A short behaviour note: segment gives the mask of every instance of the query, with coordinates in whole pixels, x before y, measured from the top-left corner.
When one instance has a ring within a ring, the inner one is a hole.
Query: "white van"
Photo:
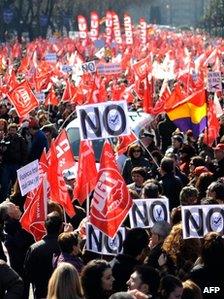
[[[132,111],[127,113],[130,119],[130,124],[131,130],[133,130],[138,137],[140,133],[140,132],[149,126],[152,121],[153,121],[154,117],[155,116],[145,113],[141,111]],[[79,151],[80,139],[79,126],[79,122],[77,118],[76,118],[69,123],[66,128],[67,133],[70,144],[76,160],[78,160]],[[92,142],[96,160],[96,162],[99,162],[104,141],[104,139],[99,139],[97,140],[93,140]]]

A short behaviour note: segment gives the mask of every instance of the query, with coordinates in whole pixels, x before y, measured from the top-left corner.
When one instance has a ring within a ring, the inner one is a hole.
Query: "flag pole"
[[[66,213],[64,208],[63,206],[63,211],[64,219],[64,223],[67,224],[67,220]]]
[[[89,193],[88,182],[87,185],[86,189],[87,195],[86,207],[87,221],[89,221],[89,217],[90,203]]]
[[[60,127],[59,126],[58,132],[59,132],[63,129],[64,125],[71,116],[76,113],[76,109],[73,109],[75,110],[71,112],[66,118]]]

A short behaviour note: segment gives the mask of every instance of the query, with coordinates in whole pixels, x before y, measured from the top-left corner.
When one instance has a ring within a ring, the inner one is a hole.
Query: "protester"
[[[23,299],[23,284],[22,280],[16,272],[8,265],[7,265],[5,261],[1,260],[0,261],[0,298],[7,299]]]
[[[127,234],[125,239],[123,243],[123,253],[119,254],[111,261],[113,276],[115,280],[114,283],[114,291],[126,291],[126,283],[134,269],[136,265],[141,265],[144,261],[147,255],[149,240],[148,234],[145,229],[141,228],[132,228]]]
[[[104,260],[91,260],[83,269],[81,275],[81,281],[84,293],[85,298],[88,299],[108,299],[112,293],[113,283],[114,279],[112,275],[112,271],[110,266],[109,263]]]
[[[1,187],[0,192],[0,202],[4,201],[9,195],[12,187],[16,181],[17,177],[17,170],[21,167],[26,164],[28,156],[28,151],[26,143],[23,137],[18,134],[18,125],[14,123],[9,124],[7,129],[8,133],[4,138],[1,143],[2,157],[1,171],[0,182]]]
[[[224,265],[224,241],[222,237],[218,233],[214,232],[210,232],[205,235],[203,244],[202,245],[201,254],[198,259],[190,273],[190,279],[197,284],[200,288],[203,294],[203,298],[212,298],[210,299],[216,298],[221,299],[224,295],[224,288],[223,283],[224,275],[222,270]],[[214,294],[207,292],[205,292],[208,287],[213,285],[219,287],[219,293],[218,291],[214,298]]]
[[[129,158],[125,161],[122,172],[122,175],[126,183],[127,184],[131,184],[133,181],[131,177],[131,172],[134,167],[144,167],[148,172],[150,169],[150,164],[148,159],[144,158],[143,151],[142,147],[141,146],[137,144],[133,144],[132,146],[131,144],[128,150],[128,154]]]
[[[190,280],[187,280],[183,282],[183,291],[181,299],[202,299],[203,297],[202,293],[200,289],[194,282]]]
[[[83,297],[83,293],[79,276],[77,271],[70,263],[62,262],[54,271],[50,279],[48,284],[48,288],[47,299],[82,299]]]
[[[144,182],[146,178],[146,170],[142,167],[134,167],[131,172],[131,176],[132,176],[133,183],[132,183],[128,185],[127,186],[129,190],[135,190],[138,195],[140,199],[143,187]]]
[[[32,235],[23,229],[22,229],[21,225],[19,221],[22,214],[18,206],[9,201],[5,201],[0,204],[0,208],[1,212],[4,232],[4,244],[7,250],[8,255],[9,259],[10,265],[23,279],[24,273],[23,265],[28,248],[34,243],[34,239]]]
[[[76,269],[79,273],[80,273],[83,267],[83,262],[81,258],[79,257],[80,253],[80,249],[79,240],[77,233],[69,232],[64,232],[59,235],[58,239],[58,243],[61,251],[60,255],[56,256],[54,254],[53,263],[53,267],[56,268],[60,263],[65,262],[72,264]]]
[[[49,279],[53,271],[52,258],[53,260],[53,254],[59,254],[60,251],[57,239],[63,228],[62,226],[63,224],[61,216],[57,212],[49,213],[45,222],[45,226],[47,233],[42,240],[35,243],[30,247],[27,253],[24,265],[25,279],[24,277],[25,286],[29,289],[30,282],[32,284],[35,298],[45,298],[47,294],[47,287]]]
[[[128,281],[127,280],[127,285],[128,291],[135,290],[137,290],[150,297],[151,298],[156,298],[157,296],[158,289],[160,280],[159,273],[158,271],[151,267],[143,265],[139,265],[141,266],[136,266]]]
[[[168,275],[164,277],[161,280],[159,288],[159,298],[162,299],[181,299],[182,297],[183,292],[183,288],[181,280],[172,275]]]

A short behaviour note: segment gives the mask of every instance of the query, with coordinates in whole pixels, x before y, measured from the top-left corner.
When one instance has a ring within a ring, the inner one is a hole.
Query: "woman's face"
[[[176,287],[174,291],[170,293],[169,297],[167,298],[170,299],[181,299],[183,291],[183,288],[181,287]]]
[[[141,150],[137,148],[133,150],[133,157],[135,158],[139,158],[141,155]]]
[[[102,280],[102,286],[103,290],[107,291],[111,291],[113,286],[113,283],[114,279],[112,275],[112,271],[111,268],[106,268],[108,269],[104,270],[101,280]]]

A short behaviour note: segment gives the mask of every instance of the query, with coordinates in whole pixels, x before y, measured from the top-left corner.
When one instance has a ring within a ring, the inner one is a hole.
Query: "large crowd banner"
[[[161,221],[165,221],[170,222],[169,209],[169,202],[167,198],[165,197],[159,197],[161,198],[149,199],[138,199],[133,201],[133,205],[132,208],[129,213],[130,222],[131,228],[141,227],[144,228],[151,228],[157,222]]]
[[[195,238],[203,238],[207,233],[212,231],[220,233],[222,236],[224,233],[224,205],[220,204],[218,205],[202,205],[182,206],[181,209],[182,216],[183,234],[184,239]]]
[[[118,136],[129,135],[130,133],[130,128],[128,116],[127,101],[119,101],[113,102],[109,102],[86,105],[76,107],[77,115],[80,125],[80,132],[81,140],[89,139],[92,140],[98,139],[107,138]]]

